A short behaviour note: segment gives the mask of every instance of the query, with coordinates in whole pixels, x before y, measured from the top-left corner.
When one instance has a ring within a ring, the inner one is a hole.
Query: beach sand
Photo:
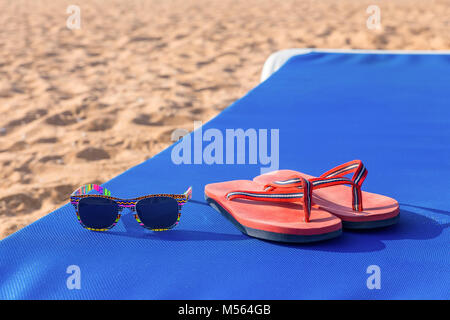
[[[48,0],[0,0],[0,238],[7,236],[67,202],[71,192],[79,186],[88,183],[102,183],[156,154],[171,144],[171,132],[179,127],[192,131],[194,120],[207,121],[258,84],[262,66],[267,57],[275,51],[288,48],[330,48],[450,50],[450,0],[396,1],[374,0],[271,1],[267,0],[195,0],[75,1],[81,10],[81,30],[71,30],[66,27],[67,9],[74,1]],[[378,5],[381,10],[381,30],[369,30],[365,24],[369,16],[365,10],[371,5]]]

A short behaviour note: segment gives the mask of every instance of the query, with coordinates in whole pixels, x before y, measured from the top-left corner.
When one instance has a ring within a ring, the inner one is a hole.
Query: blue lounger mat
[[[193,201],[184,206],[180,223],[173,231],[157,233],[142,229],[130,215],[125,215],[113,230],[101,234],[80,228],[72,206],[66,205],[0,242],[0,299],[345,299],[450,299],[450,55],[333,53],[314,52],[291,58],[279,71],[205,125],[202,129],[215,128],[224,132],[228,128],[280,129],[279,155],[280,169],[296,169],[316,176],[336,165],[354,159],[362,159],[370,172],[363,189],[395,197],[401,205],[400,224],[380,230],[344,232],[341,237],[321,243],[298,245],[267,242],[247,237],[205,202],[203,191],[205,184],[234,179],[251,179],[260,173],[261,164],[220,165],[196,164],[175,165],[170,158],[173,146],[103,185],[120,197],[132,197],[150,193],[182,193],[189,185],[193,185]],[[79,266],[81,288],[69,290],[66,285],[68,277],[67,268],[72,265]],[[367,284],[373,265],[380,267],[380,289],[369,289]]]

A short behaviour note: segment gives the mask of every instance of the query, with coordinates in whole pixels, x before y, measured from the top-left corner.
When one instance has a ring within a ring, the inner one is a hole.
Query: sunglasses
[[[78,189],[72,193],[70,200],[76,211],[77,218],[81,225],[85,228],[92,231],[106,231],[114,227],[120,219],[122,210],[125,208],[131,209],[137,222],[144,228],[154,231],[165,231],[171,229],[177,225],[180,219],[182,206],[191,198],[192,192],[192,186],[183,194],[158,194],[150,195],[129,199],[123,199],[112,197],[110,191],[96,184],[88,184]],[[92,191],[95,191],[100,194],[88,194]]]

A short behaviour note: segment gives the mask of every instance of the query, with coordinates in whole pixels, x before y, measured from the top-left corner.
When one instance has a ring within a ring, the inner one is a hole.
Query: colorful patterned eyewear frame
[[[80,224],[85,228],[92,231],[107,231],[114,227],[120,219],[122,213],[121,213],[124,208],[128,208],[134,212],[133,215],[137,222],[144,228],[154,231],[164,231],[172,229],[179,223],[181,215],[181,207],[192,197],[192,187],[190,187],[182,194],[155,194],[129,199],[124,199],[113,197],[111,196],[111,192],[105,188],[95,184],[89,184],[81,187],[72,193],[70,200],[75,209],[77,218]],[[175,199],[178,203],[178,216],[176,222],[168,228],[160,229],[152,229],[145,226],[140,219],[136,211],[136,204],[143,199],[151,198],[154,197],[167,197]],[[78,208],[79,201],[84,198],[88,198],[89,197],[95,197],[113,200],[119,206],[118,214],[112,225],[107,228],[97,229],[86,227],[81,220]],[[93,190],[94,190],[101,194],[87,194]]]

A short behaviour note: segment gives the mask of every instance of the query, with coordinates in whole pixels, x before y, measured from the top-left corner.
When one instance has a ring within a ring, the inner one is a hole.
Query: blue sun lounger
[[[125,215],[114,229],[101,233],[84,230],[77,222],[73,207],[67,204],[0,242],[0,298],[5,299],[450,299],[450,55],[445,53],[337,52],[309,50],[281,57],[278,66],[267,65],[262,83],[201,128],[204,134],[208,129],[217,129],[226,137],[226,129],[268,129],[279,130],[279,168],[297,170],[317,175],[338,164],[354,159],[362,159],[369,171],[364,190],[390,195],[400,201],[401,215],[399,224],[381,230],[344,232],[342,236],[329,241],[300,245],[267,242],[245,236],[205,202],[203,190],[206,183],[237,179],[251,179],[269,166],[258,155],[256,163],[247,144],[244,164],[210,164],[193,159],[190,164],[174,164],[173,151],[181,141],[103,185],[119,197],[132,197],[153,193],[182,193],[187,186],[193,185],[193,199],[184,206],[180,223],[173,231],[152,233],[140,227],[130,215]],[[269,150],[278,150],[275,139]],[[196,147],[192,138],[192,151]]]

